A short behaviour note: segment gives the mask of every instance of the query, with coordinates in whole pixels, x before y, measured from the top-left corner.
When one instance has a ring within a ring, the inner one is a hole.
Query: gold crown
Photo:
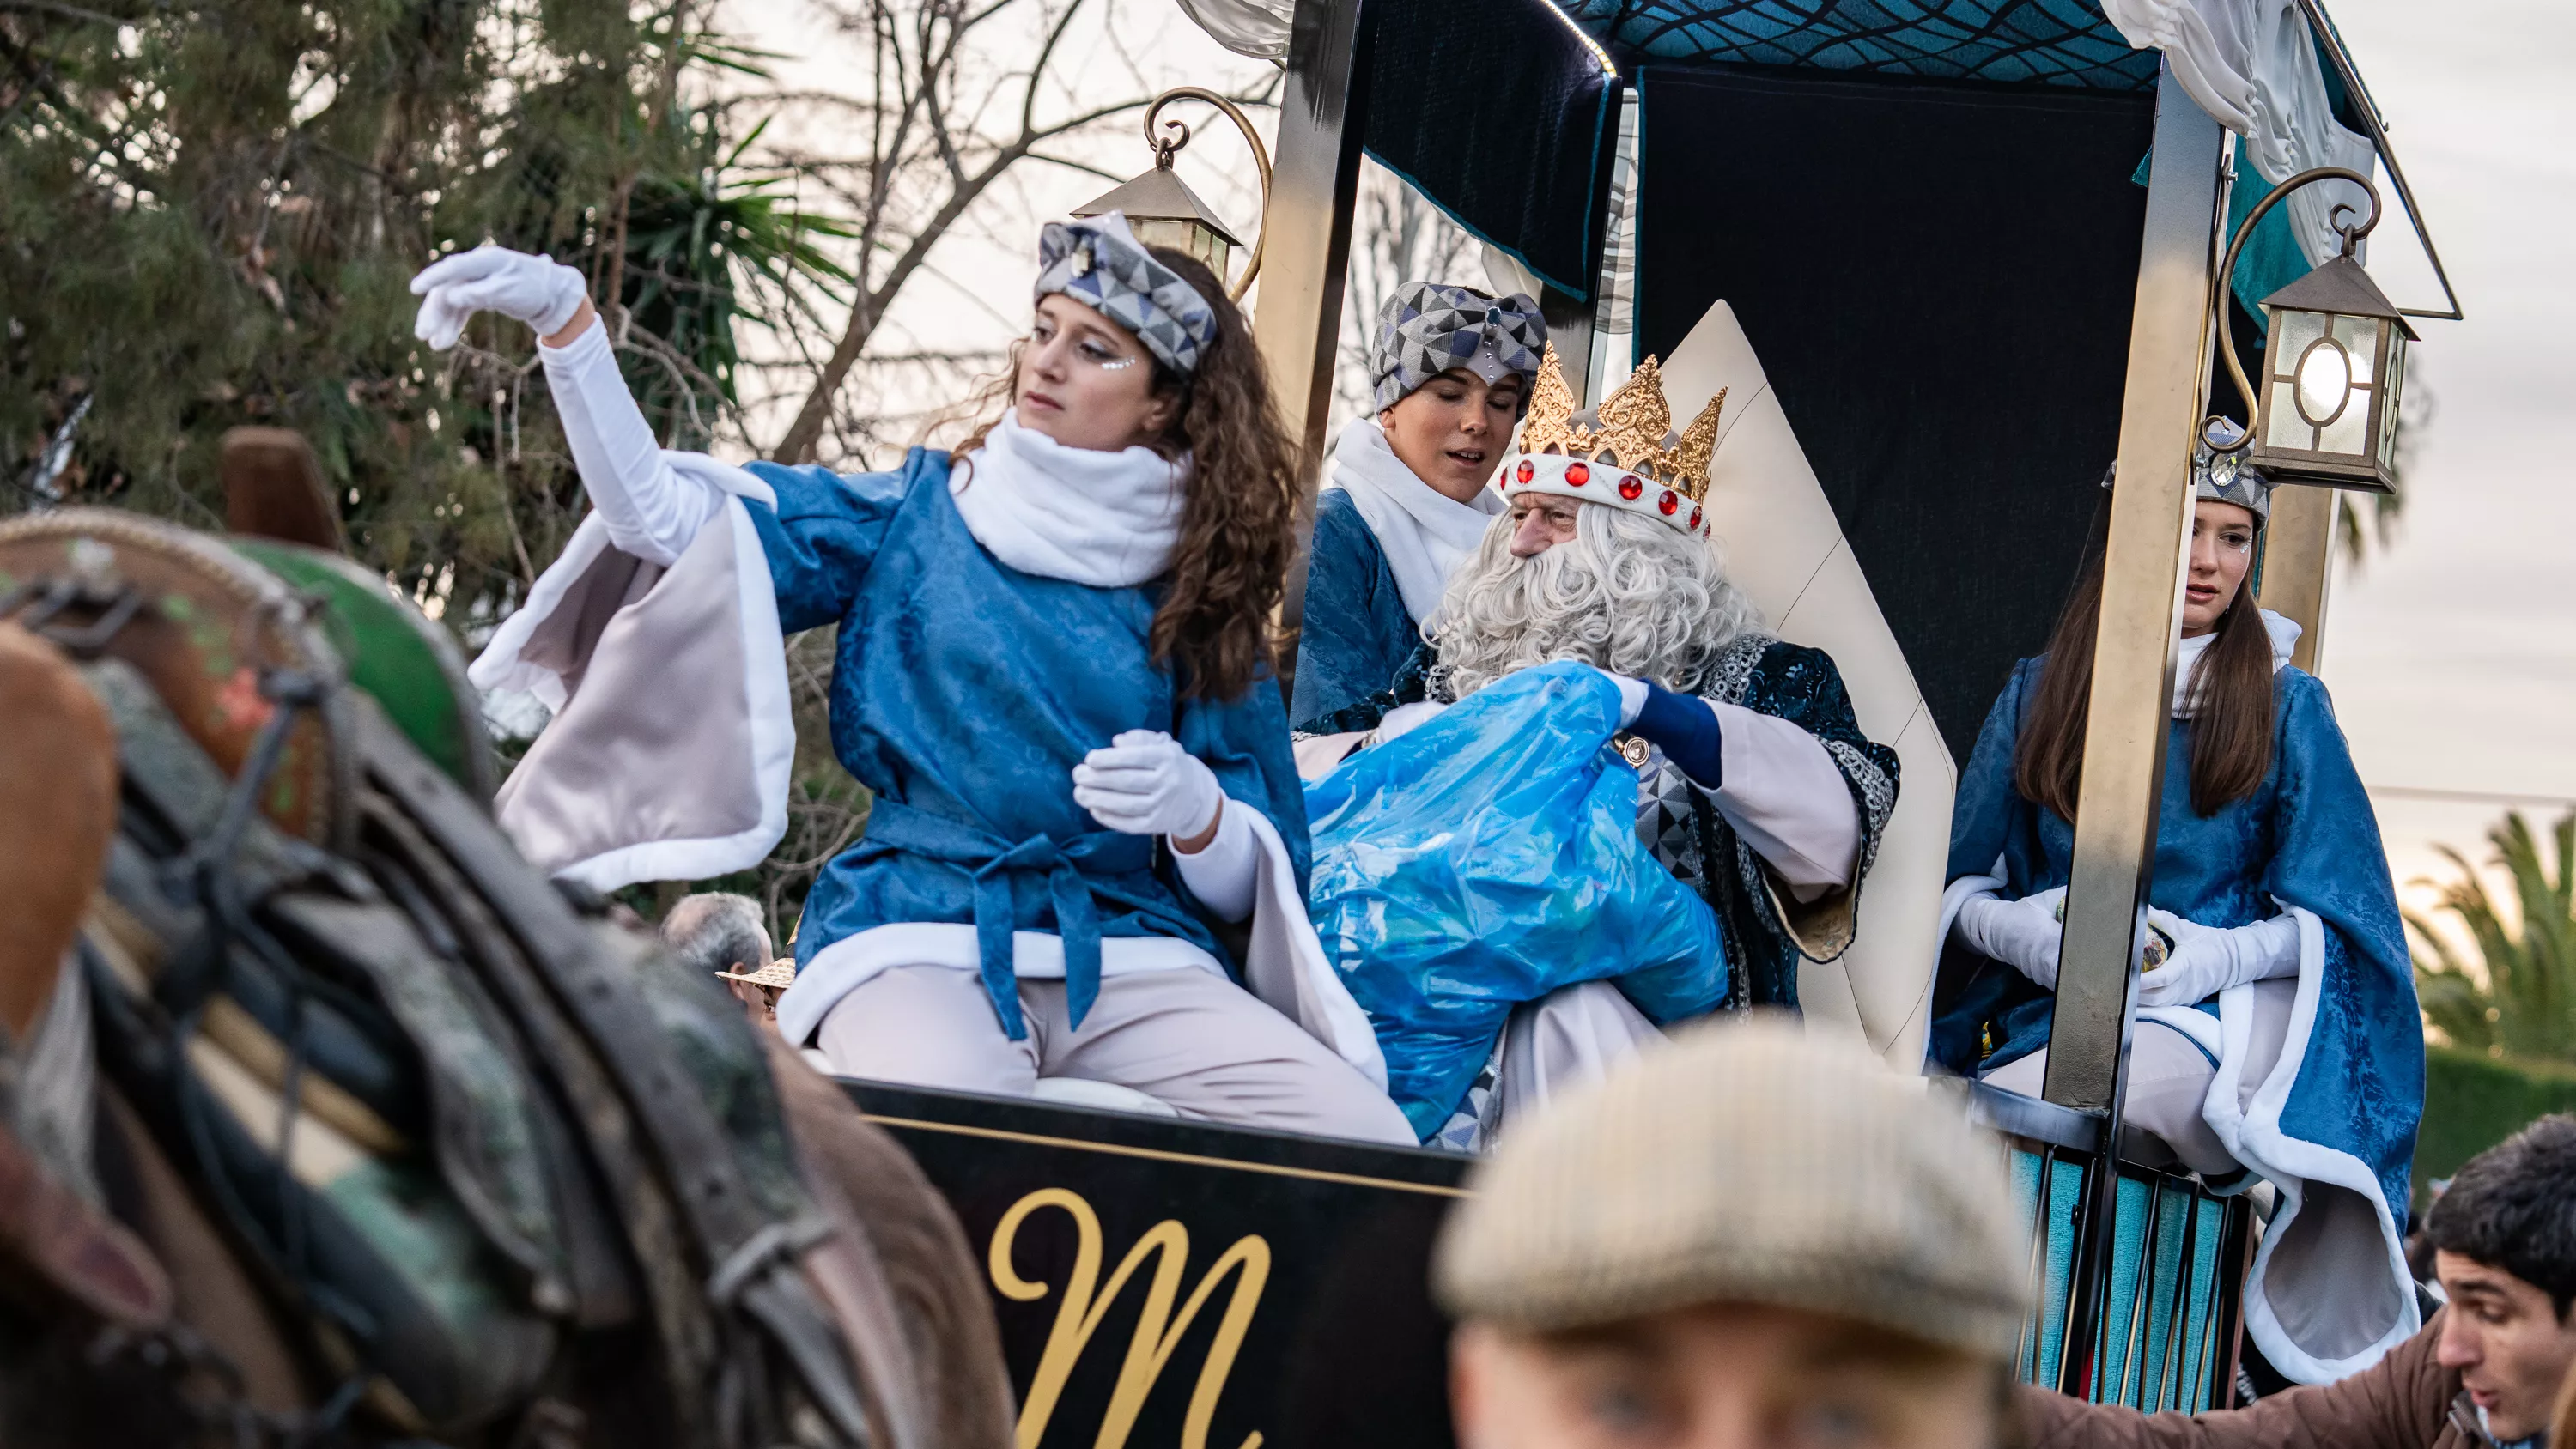
[[[1665,444],[1671,433],[1671,413],[1662,388],[1658,358],[1650,355],[1597,410],[1598,429],[1575,422],[1575,400],[1562,375],[1552,341],[1547,346],[1522,432],[1521,450],[1529,455],[1552,451],[1641,473],[1697,502],[1704,501],[1726,390],[1721,388],[1671,447]]]

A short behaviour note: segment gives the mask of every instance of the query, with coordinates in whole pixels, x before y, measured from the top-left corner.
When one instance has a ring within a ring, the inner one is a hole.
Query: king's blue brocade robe
[[[1661,864],[1698,890],[1716,914],[1729,957],[1730,981],[1723,1010],[1798,1006],[1798,962],[1802,954],[1824,962],[1839,957],[1854,937],[1858,896],[1898,797],[1900,760],[1893,749],[1862,734],[1838,668],[1829,653],[1748,631],[1719,654],[1699,688],[1700,696],[1788,721],[1821,743],[1842,775],[1860,826],[1860,848],[1851,884],[1802,904],[1771,875],[1759,856],[1699,789],[1654,746],[1639,773],[1639,833]]]
[[[1395,706],[1422,700],[1432,655],[1417,621],[1408,613],[1381,544],[1346,491],[1328,487],[1318,499],[1291,712],[1296,731],[1316,735],[1371,730]]]
[[[2375,818],[2321,681],[2293,666],[2275,672],[2276,724],[2271,770],[2255,792],[2202,817],[2190,800],[2190,720],[2173,720],[2169,735],[2149,903],[2207,927],[2234,928],[2302,906],[2323,921],[2325,979],[2308,1056],[2282,1125],[2307,1140],[2340,1143],[2377,1165],[2390,1204],[2407,1202],[2407,1164],[2422,1107],[2423,1047],[2410,959]],[[2017,899],[2068,884],[2073,840],[2071,823],[2020,795],[2012,780],[2020,727],[2039,686],[2045,656],[2020,661],[1990,714],[1959,785],[1947,879],[1991,874],[1998,856],[2004,861],[2002,899]],[[2054,998],[2015,968],[1944,941],[1929,1053],[1949,1071],[1970,1076],[1999,1067],[2047,1044]]]
[[[1063,934],[1054,892],[1078,876],[1105,938],[1176,936],[1231,962],[1154,840],[1106,831],[1072,800],[1071,768],[1123,730],[1163,730],[1210,769],[1228,797],[1262,809],[1286,844],[1302,892],[1309,864],[1309,834],[1277,682],[1266,675],[1235,701],[1182,697],[1169,670],[1150,663],[1146,638],[1159,593],[1155,585],[1108,589],[1021,573],[978,545],[953,503],[947,455],[915,448],[895,471],[843,477],[816,466],[749,465],[777,493],[777,508],[748,507],[768,560],[784,632],[838,625],[829,717],[834,755],[874,796],[868,835],[827,864],[808,896],[796,946],[800,970],[824,947],[880,924],[973,922],[976,869],[1006,848],[1069,860],[1072,871],[1006,867],[1011,929]]]

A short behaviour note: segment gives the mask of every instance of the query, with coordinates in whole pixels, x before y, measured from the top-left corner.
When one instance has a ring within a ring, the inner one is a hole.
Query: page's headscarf
[[[2258,528],[2267,523],[2273,484],[2262,470],[2245,461],[2244,451],[2232,451],[2243,438],[2243,429],[2230,418],[2211,418],[2192,455],[2192,476],[2196,499],[2233,504],[2247,509],[2256,516]],[[2101,484],[2107,491],[2115,484],[2116,462],[2105,473]]]
[[[1384,410],[1446,370],[1464,367],[1490,386],[1509,374],[1524,377],[1521,412],[1528,411],[1529,381],[1536,375],[1548,333],[1537,302],[1520,292],[1500,299],[1469,287],[1415,280],[1400,286],[1379,310],[1370,359],[1376,409]]]
[[[1044,225],[1040,236],[1040,272],[1033,289],[1033,300],[1060,293],[1097,310],[1131,332],[1160,362],[1185,376],[1193,373],[1202,353],[1216,338],[1217,324],[1213,306],[1181,276],[1150,255],[1118,212]]]

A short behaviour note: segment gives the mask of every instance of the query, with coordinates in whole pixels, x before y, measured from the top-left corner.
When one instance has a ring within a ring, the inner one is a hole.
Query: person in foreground
[[[2549,1449],[2552,1406],[2576,1365],[2576,1117],[2560,1115],[2542,1118],[2465,1165],[2428,1215],[2439,1280],[2448,1302],[2423,1328],[2370,1368],[2330,1385],[2294,1387],[2238,1410],[2149,1416],[2027,1388],[2022,1397],[2037,1449],[2397,1449]]]
[[[2322,683],[2287,662],[2298,626],[2256,607],[2252,562],[2271,503],[2269,481],[2223,449],[2237,436],[2221,421],[2195,452],[2195,513],[2147,925],[2151,927],[2129,1068],[2126,1119],[2162,1138],[2193,1171],[2223,1187],[2259,1173],[2283,1194],[2247,1290],[2247,1330],[2266,1360],[2293,1382],[2325,1383],[2368,1366],[2420,1326],[2401,1235],[2424,1079],[2422,1033],[2407,945],[2373,813]],[[2036,1098],[2044,1076],[2086,707],[2103,586],[2097,554],[2043,657],[2021,661],[1989,716],[1958,787],[1930,1054],[1943,1069]]]
[[[602,887],[637,878],[701,878],[754,863],[779,839],[794,748],[778,642],[782,632],[838,627],[830,707],[834,753],[874,796],[866,836],[827,865],[807,900],[778,1024],[792,1045],[815,1041],[841,1074],[953,1089],[1027,1095],[1041,1077],[1083,1077],[1146,1092],[1186,1116],[1375,1140],[1411,1140],[1398,1111],[1365,1073],[1373,1043],[1343,1054],[1243,988],[1210,923],[1302,920],[1308,839],[1269,636],[1287,559],[1298,465],[1276,417],[1247,324],[1211,273],[1181,252],[1143,246],[1113,214],[1043,229],[1032,328],[980,404],[982,425],[953,453],[914,449],[894,471],[850,476],[758,462],[745,470],[655,446],[586,299],[557,313],[550,298],[581,295],[579,274],[540,259],[482,250],[442,262],[419,277],[423,335],[444,346],[468,312],[491,306],[539,327],[545,369],[595,513],[474,666],[479,684],[549,690],[563,705],[498,802],[513,837],[551,872]]]
[[[1654,358],[1594,412],[1579,415],[1549,347],[1517,452],[1505,461],[1498,485],[1507,507],[1447,589],[1427,701],[1393,710],[1374,730],[1300,746],[1305,768],[1315,770],[1317,744],[1348,753],[1394,745],[1453,706],[1532,668],[1570,660],[1610,674],[1620,749],[1633,769],[1637,845],[1714,916],[1716,996],[1695,1009],[1796,1008],[1799,959],[1835,960],[1854,938],[1858,893],[1898,794],[1897,755],[1862,734],[1833,658],[1763,633],[1753,606],[1729,580],[1702,510],[1724,395],[1676,436]],[[1444,1147],[1474,1149],[1513,1112],[1657,1039],[1656,1022],[1616,982],[1634,963],[1609,962],[1525,1001],[1447,1122],[1428,1135]],[[1442,763],[1427,751],[1406,768],[1430,776]],[[1499,974],[1465,989],[1501,990]],[[1363,1004],[1385,1015],[1360,982]]]
[[[1547,333],[1536,302],[1522,293],[1500,298],[1459,285],[1414,281],[1400,286],[1379,311],[1370,357],[1376,415],[1352,420],[1338,438],[1328,479],[1318,498],[1291,716],[1303,734],[1372,729],[1390,707],[1421,699],[1430,658],[1425,638],[1450,577],[1471,557],[1502,501],[1488,485],[1528,404]]]
[[[2024,1320],[2026,1270],[1999,1148],[1955,1111],[1856,1051],[1821,1045],[1784,1019],[1705,1026],[1531,1117],[1478,1170],[1434,1251],[1434,1293],[1460,1324],[1452,1341],[1451,1400],[1462,1449],[1989,1449],[2012,1441],[2010,1364]]]

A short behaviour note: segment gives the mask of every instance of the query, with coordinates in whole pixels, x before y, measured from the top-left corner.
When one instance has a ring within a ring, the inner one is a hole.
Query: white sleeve
[[[2246,942],[2245,960],[2252,974],[2243,977],[2246,982],[2296,976],[2300,966],[2300,943],[2297,919],[2292,915],[2285,913],[2232,930],[2230,934]]]
[[[672,466],[619,374],[603,321],[595,321],[562,348],[540,345],[540,353],[552,395],[585,488],[602,518],[612,544],[621,551],[665,567],[673,563],[722,505],[726,491]]]
[[[1255,902],[1259,845],[1243,814],[1255,808],[1229,798],[1224,802],[1215,836],[1205,848],[1193,854],[1172,850],[1178,873],[1198,900],[1223,920],[1236,923],[1250,916]]]
[[[1821,742],[1795,724],[1739,706],[1702,700],[1718,717],[1721,730],[1721,787],[1708,794],[1723,817],[1775,869],[1802,903],[1853,883],[1861,839],[1860,817],[1847,781]]]

